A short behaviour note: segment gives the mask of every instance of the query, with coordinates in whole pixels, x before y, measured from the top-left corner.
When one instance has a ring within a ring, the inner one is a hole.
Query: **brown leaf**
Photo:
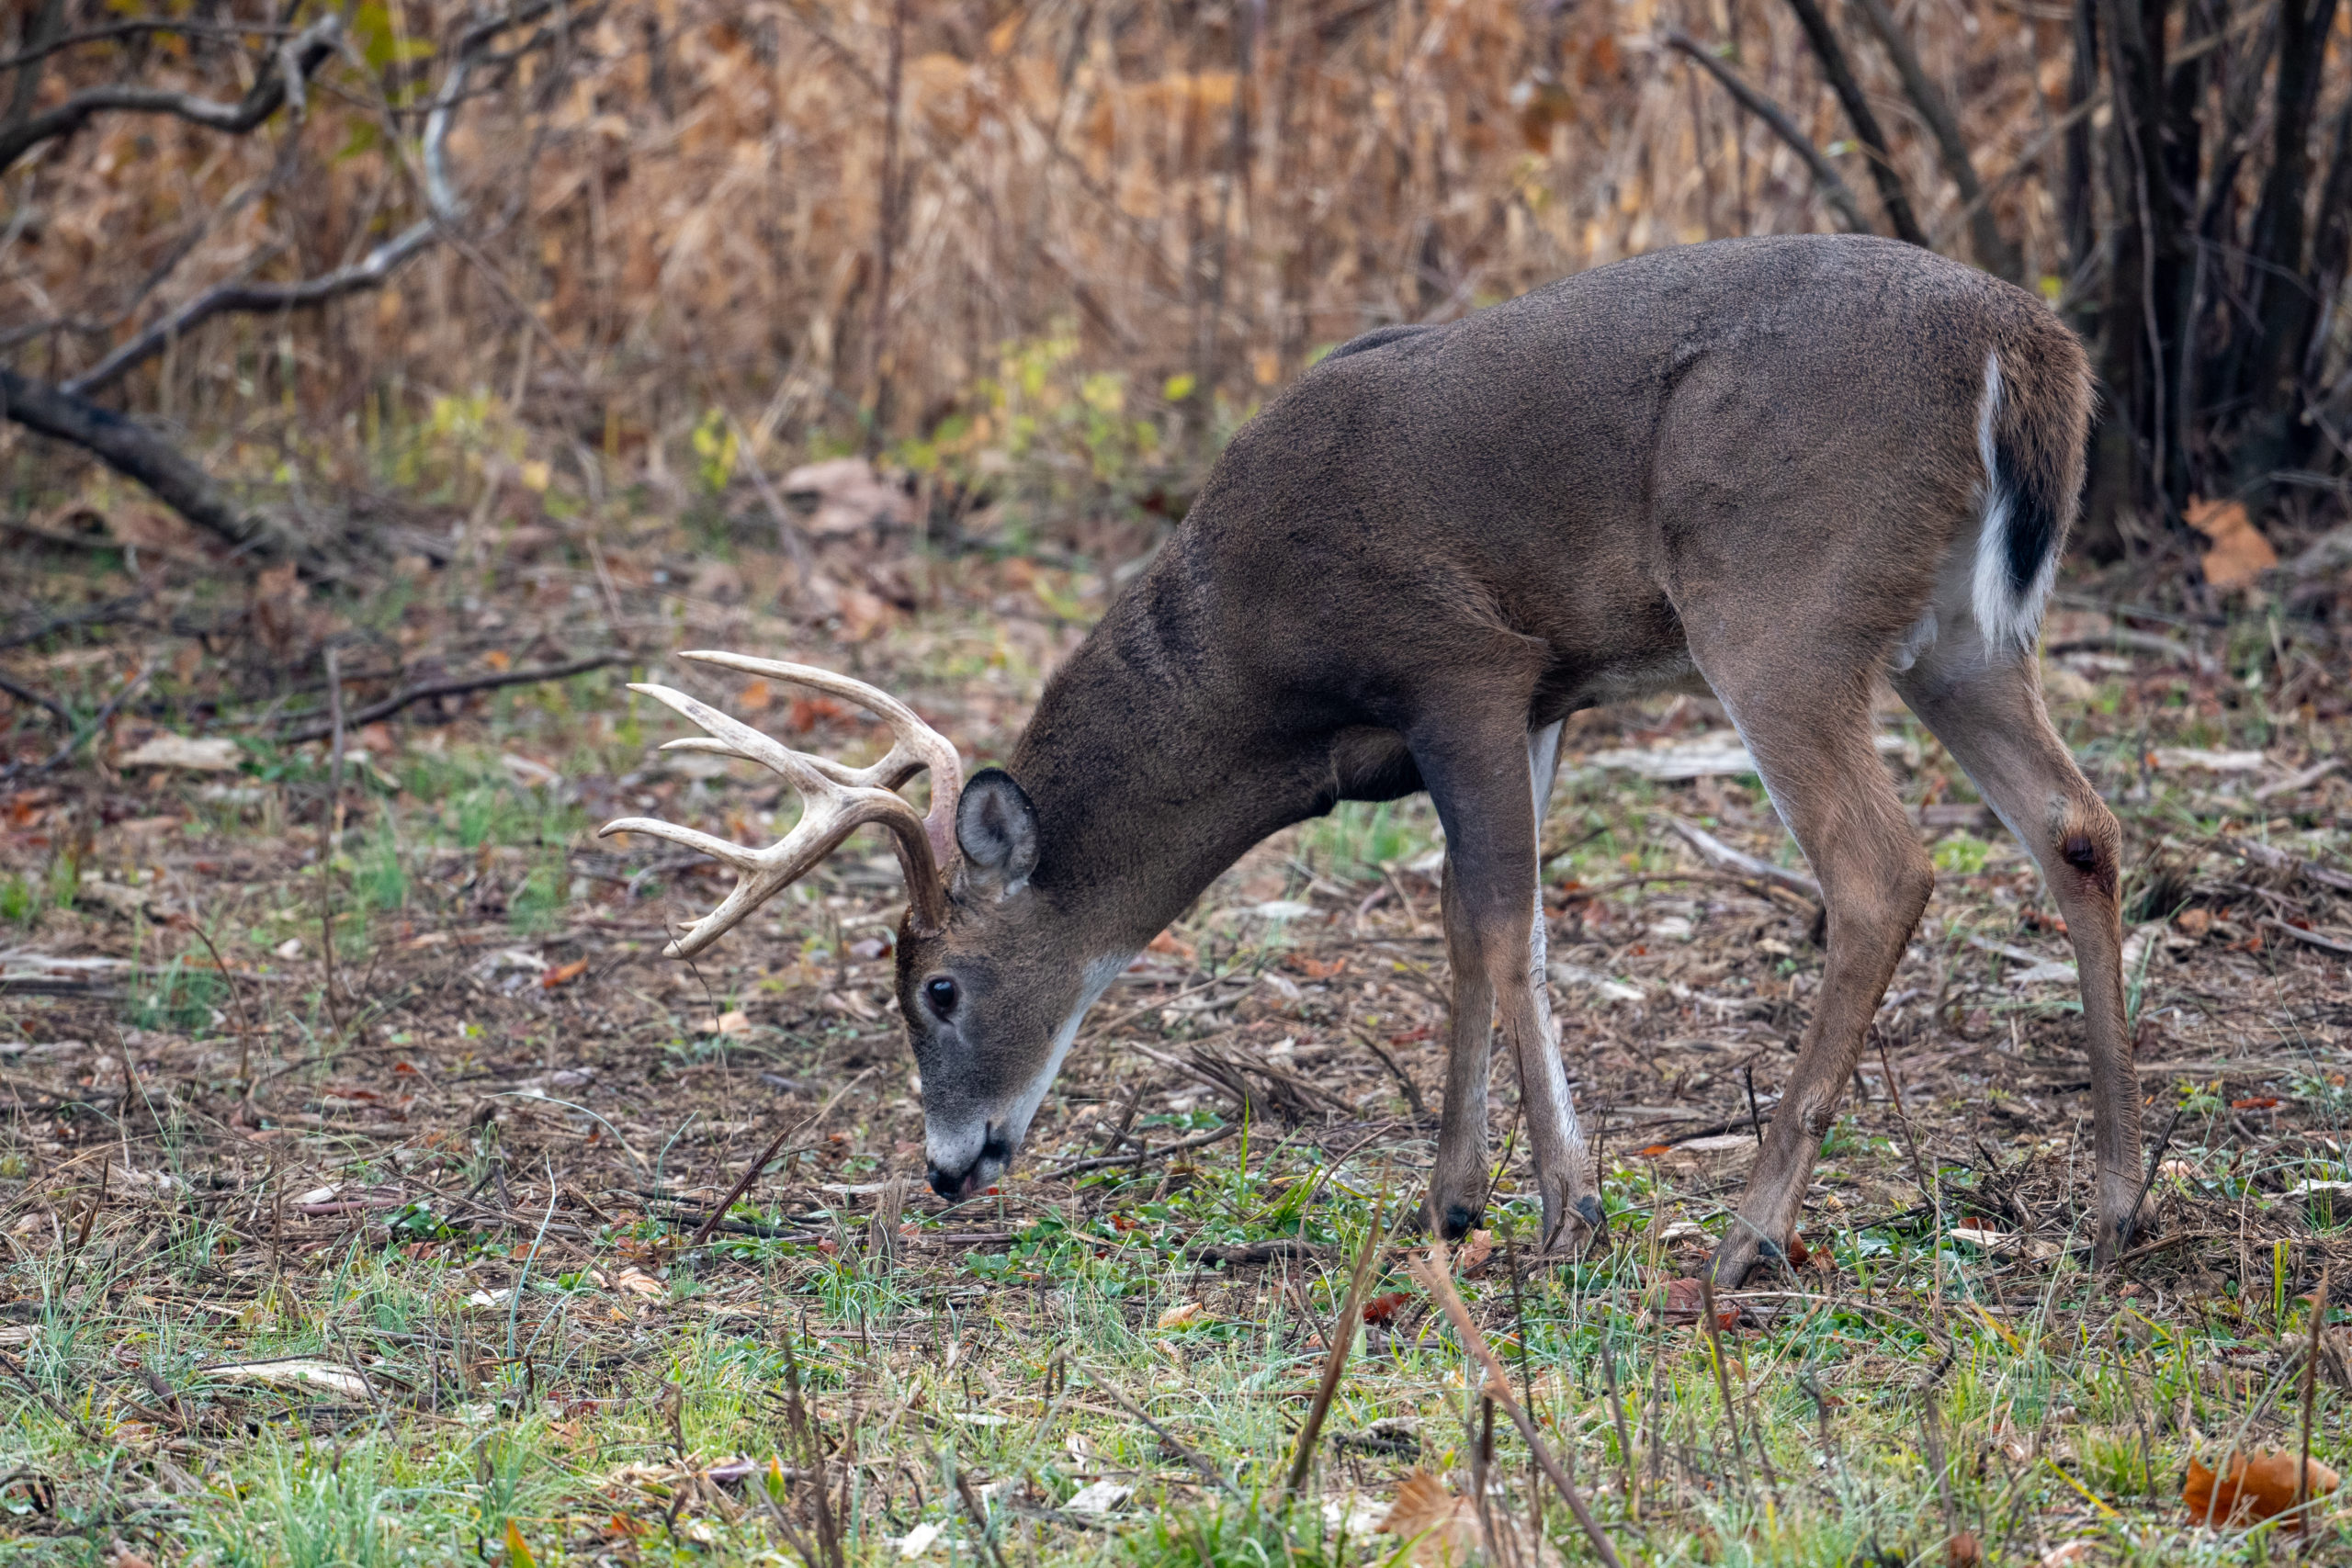
[[[1664,1292],[1663,1316],[1668,1324],[1699,1323],[1704,1318],[1704,1292],[1702,1281],[1696,1278],[1678,1278],[1668,1281]],[[1723,1331],[1738,1327],[1740,1312],[1736,1306],[1719,1300],[1716,1304],[1716,1326]]]
[[[2207,584],[2220,591],[2249,586],[2265,571],[2278,565],[2278,558],[2274,548],[2251,521],[2244,503],[2234,501],[2191,501],[2182,514],[2190,526],[2212,542],[2201,559]]]
[[[1467,1274],[1474,1272],[1486,1264],[1495,1250],[1494,1235],[1490,1230],[1474,1230],[1464,1237],[1454,1256],[1457,1273]]]
[[[1368,1325],[1385,1325],[1391,1322],[1401,1309],[1412,1299],[1408,1292],[1397,1292],[1375,1295],[1365,1302],[1363,1310],[1363,1320]]]
[[[2220,1473],[2191,1458],[2184,1487],[2184,1500],[2193,1523],[2235,1526],[2268,1518],[2293,1508],[2296,1499],[2298,1462],[2294,1455],[2270,1449],[2247,1456],[2232,1452]],[[2341,1480],[2335,1472],[2313,1460],[2307,1470],[2310,1496],[2324,1497],[2337,1489]]]
[[[550,968],[542,974],[540,984],[542,988],[552,988],[571,983],[584,975],[589,966],[589,960],[583,958]]]
[[[1982,1546],[1973,1532],[1963,1529],[1946,1540],[1944,1554],[1946,1568],[1977,1568],[1985,1561]]]

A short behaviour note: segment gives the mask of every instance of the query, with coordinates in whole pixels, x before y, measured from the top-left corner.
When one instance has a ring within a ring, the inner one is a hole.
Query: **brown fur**
[[[1729,1280],[1786,1243],[1837,1100],[1933,881],[1927,857],[1871,746],[1871,690],[1931,605],[1945,628],[1896,683],[2042,862],[2080,959],[2096,1089],[2101,1256],[2129,1238],[2140,1130],[2121,1017],[2115,824],[2047,725],[2031,656],[1977,639],[1962,591],[1988,485],[1976,432],[1988,353],[1998,351],[2006,390],[1995,429],[2018,509],[2057,547],[2079,486],[2090,386],[2079,345],[2038,301],[1982,274],[1889,241],[1797,237],[1692,246],[1605,267],[1449,325],[1391,334],[1333,355],[1237,434],[1182,529],[1054,678],[1003,775],[976,777],[965,799],[964,856],[943,931],[905,933],[899,991],[922,1074],[935,1186],[958,1194],[991,1179],[1012,1155],[1095,978],[1143,945],[1252,843],[1336,802],[1430,791],[1448,838],[1443,910],[1456,996],[1432,1212],[1449,1231],[1475,1222],[1486,1185],[1490,1016],[1520,1069],[1549,1239],[1574,1239],[1601,1218],[1543,996],[1533,886],[1550,728],[1577,708],[1663,687],[1712,688],[1736,718],[1827,897],[1827,962],[1793,1077],[1716,1268]]]

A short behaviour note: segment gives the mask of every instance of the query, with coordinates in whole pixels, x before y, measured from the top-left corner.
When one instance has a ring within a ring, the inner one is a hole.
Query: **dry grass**
[[[1066,344],[1071,400],[1090,396],[1153,433],[1129,458],[1187,494],[1198,460],[1241,412],[1332,344],[1385,322],[1447,317],[1616,257],[1709,237],[1832,228],[1798,159],[1659,40],[1675,28],[1721,46],[1868,190],[1863,165],[1786,9],[1679,3],[1534,8],[1487,0],[1233,8],[1078,6],[912,7],[903,31],[899,140],[888,135],[893,10],[886,5],[617,1],[553,58],[535,57],[469,106],[450,150],[472,216],[466,243],[412,264],[393,288],[302,319],[214,322],[134,379],[130,404],[193,434],[220,471],[263,481],[284,461],[332,483],[399,488],[398,435],[447,398],[494,393],[519,421],[527,455],[610,487],[687,484],[695,427],[730,416],[765,463],[795,461],[812,441],[855,441],[879,407],[882,434],[965,481],[992,474],[1023,440],[988,382],[1018,373],[1023,345]],[[116,114],[17,173],[0,240],[0,288],[24,369],[63,378],[206,286],[253,266],[261,278],[311,276],[350,259],[418,213],[415,100],[463,6],[415,0],[356,11],[351,58],[317,82],[308,117],[232,143],[170,119]],[[2053,291],[2067,281],[2052,189],[2069,42],[2054,11],[1925,2],[1900,8],[1930,73],[1953,98],[2006,233]],[[114,44],[69,53],[43,87],[50,97],[132,71],[160,85],[234,94],[245,49],[162,36],[133,62]],[[1882,52],[1855,22],[1851,45],[1930,234],[1964,252],[1957,202]]]

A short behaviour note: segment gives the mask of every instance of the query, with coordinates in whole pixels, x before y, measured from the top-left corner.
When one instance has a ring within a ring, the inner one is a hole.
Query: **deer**
[[[665,951],[696,954],[865,823],[890,835],[910,894],[896,948],[896,995],[920,1075],[929,1185],[951,1201],[986,1190],[1008,1169],[1093,1003],[1136,955],[1254,844],[1340,803],[1429,795],[1444,838],[1440,907],[1452,990],[1442,1104],[1425,1213],[1451,1238],[1476,1225],[1489,1197],[1489,1083],[1496,1034],[1515,1067],[1548,1255],[1605,1245],[1608,1226],[1548,998],[1538,840],[1572,712],[1657,693],[1709,694],[1722,705],[1824,894],[1826,950],[1813,1009],[1743,1195],[1706,1267],[1727,1286],[1786,1254],[1821,1147],[1889,983],[1934,888],[1932,863],[1873,742],[1873,694],[1888,682],[2036,861],[2076,956],[2095,1132],[2095,1264],[2109,1265],[2154,1224],[2141,1176],[2141,1100],[2125,1025],[2119,824],[2053,728],[2040,692],[2039,629],[2081,487],[2094,387],[2080,342],[2038,298],[1911,244],[1850,235],[1716,241],[1614,262],[1445,323],[1383,327],[1334,349],[1237,431],[1165,545],[1055,671],[1005,763],[964,776],[956,748],[889,694],[825,669],[712,651],[682,658],[831,694],[881,717],[895,737],[888,755],[863,770],[794,750],[679,690],[638,685],[706,732],[667,744],[763,763],[801,794],[804,815],[783,840],[759,850],[648,818],[606,825],[695,849],[737,870],[736,887]],[[927,811],[898,792],[927,771]]]

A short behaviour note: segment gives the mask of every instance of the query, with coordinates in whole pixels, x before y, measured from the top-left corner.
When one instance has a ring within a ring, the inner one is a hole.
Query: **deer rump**
[[[1474,1224],[1486,1198],[1491,1020],[1517,1066],[1548,1243],[1589,1241],[1604,1224],[1544,990],[1535,847],[1567,713],[1668,688],[1713,692],[1731,716],[1826,893],[1828,952],[1821,990],[1765,1149],[1716,1263],[1728,1279],[1785,1246],[1838,1093],[1933,882],[1925,852],[1871,746],[1871,692],[1890,680],[2041,862],[2075,942],[2092,1061],[2103,1257],[2138,1226],[2138,1098],[2121,1040],[2117,829],[2047,722],[2031,648],[2080,484],[2091,387],[2080,344],[2038,299],[1987,276],[1896,242],[1811,236],[1713,243],[1616,263],[1449,324],[1383,329],[1339,348],[1235,435],[1182,525],[1050,681],[1008,763],[963,783],[893,702],[902,754],[932,766],[932,818],[888,818],[916,889],[898,952],[899,1001],[922,1072],[932,1184],[952,1197],[981,1189],[1009,1165],[1091,1002],[1130,957],[1255,842],[1339,801],[1430,792],[1447,838],[1444,919],[1454,992],[1431,1215],[1448,1232]],[[771,764],[800,784],[849,772],[804,759]],[[693,933],[705,943],[755,903],[733,898]],[[900,780],[859,773],[866,807]],[[759,755],[742,738],[687,744]]]

